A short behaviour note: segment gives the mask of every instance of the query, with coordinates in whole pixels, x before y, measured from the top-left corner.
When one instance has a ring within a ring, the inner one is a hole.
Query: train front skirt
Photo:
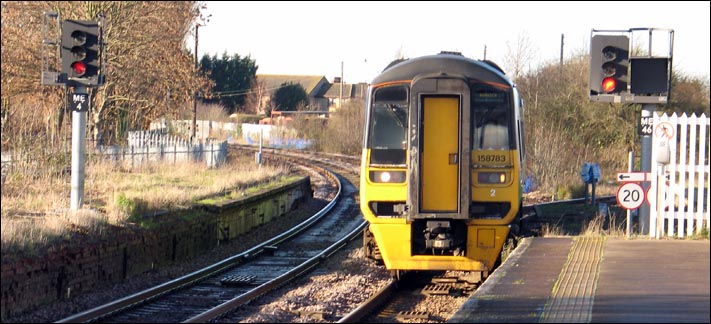
[[[431,270],[491,271],[498,258],[509,232],[509,226],[491,226],[471,225],[467,227],[466,249],[463,256],[445,255],[413,255],[412,240],[403,240],[412,237],[412,226],[408,224],[370,224],[370,230],[378,244],[385,265],[388,270],[406,270],[410,269]]]

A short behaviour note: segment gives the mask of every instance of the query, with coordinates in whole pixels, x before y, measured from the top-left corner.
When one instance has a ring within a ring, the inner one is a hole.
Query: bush
[[[218,104],[211,103],[211,104],[200,103],[197,108],[197,120],[208,120],[222,122],[229,122],[229,116],[227,111],[222,105]]]
[[[241,123],[258,124],[261,119],[265,117],[266,116],[261,115],[245,114],[237,114],[237,118],[233,122],[240,124]]]
[[[114,208],[114,212],[119,214],[123,218],[130,218],[134,213],[136,209],[136,203],[131,199],[126,196],[125,193],[119,193],[115,199]]]
[[[556,199],[567,199],[584,198],[587,188],[587,184],[574,184],[570,185],[560,185],[556,186]]]
[[[324,136],[321,140],[324,150],[328,152],[338,153],[350,155],[360,155],[363,143],[364,115],[362,111],[364,104],[362,101],[349,101],[338,111],[331,114],[325,132]]]
[[[555,195],[556,199],[569,199],[571,195],[568,187],[560,185],[559,185],[557,186],[556,187],[556,191]]]
[[[123,192],[117,195],[114,207],[114,213],[118,213],[121,218],[133,223],[138,224],[143,223],[143,214],[149,211],[148,201],[138,198],[131,198],[127,197]]]
[[[588,185],[583,183],[584,184],[577,184],[569,185],[569,190],[571,197],[570,196],[571,199],[578,198],[584,198],[588,189]]]

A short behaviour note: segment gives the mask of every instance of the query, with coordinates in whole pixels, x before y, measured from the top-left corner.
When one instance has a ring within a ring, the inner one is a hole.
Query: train
[[[457,52],[444,51],[438,54],[392,61],[370,84],[365,101],[365,116],[360,181],[360,208],[367,225],[363,233],[363,250],[366,257],[380,261],[396,277],[414,271],[458,270],[488,276],[499,262],[504,244],[517,231],[521,216],[525,159],[523,113],[523,101],[514,83],[497,64],[487,60],[470,59]]]

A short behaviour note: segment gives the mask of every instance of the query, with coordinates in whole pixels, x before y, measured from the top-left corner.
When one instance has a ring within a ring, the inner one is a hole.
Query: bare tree
[[[537,51],[531,42],[526,32],[519,34],[516,43],[512,46],[507,40],[507,53],[504,58],[504,64],[505,70],[514,80],[518,80],[522,76],[526,66],[530,66],[531,62],[537,55]]]
[[[407,57],[404,54],[404,53],[403,49],[402,44],[398,49],[395,54],[394,60],[403,60]]]
[[[266,87],[264,81],[260,81],[257,77],[252,81],[252,86],[247,96],[245,106],[245,112],[256,114],[266,114],[265,109],[264,99],[267,94]]]
[[[2,2],[2,83],[3,115],[8,116],[3,125],[3,147],[7,138],[12,138],[16,134],[4,126],[13,124],[13,115],[25,113],[28,108],[23,106],[33,101],[42,93],[42,101],[37,103],[49,130],[62,124],[63,87],[48,87],[40,85],[41,56],[39,50],[42,38],[42,12],[57,12],[60,19],[97,20],[101,13],[104,17],[103,35],[105,43],[103,48],[105,65],[101,69],[107,80],[103,86],[90,90],[92,99],[88,122],[93,138],[120,139],[123,131],[145,127],[154,117],[176,115],[181,108],[186,109],[195,89],[206,89],[210,81],[197,74],[190,52],[186,49],[185,40],[191,29],[193,20],[204,5],[200,2],[187,1],[181,2],[90,1],[85,2],[27,1],[23,2]],[[58,48],[49,57],[53,62],[58,60]],[[55,37],[59,34],[56,28],[49,33]]]

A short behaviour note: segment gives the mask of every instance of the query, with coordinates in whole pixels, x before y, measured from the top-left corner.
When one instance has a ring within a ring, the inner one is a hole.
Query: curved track
[[[347,244],[353,249],[360,248],[352,240],[360,237],[364,223],[357,207],[357,188],[350,183],[358,183],[359,158],[346,156],[297,151],[266,149],[262,152],[270,161],[278,157],[287,163],[307,164],[339,169],[346,178],[342,178],[347,185],[340,188],[346,198],[335,199],[329,205],[338,204],[334,217],[329,216],[322,221],[311,218],[308,222],[323,224],[308,230],[298,237],[285,234],[205,269],[115,302],[122,305],[113,310],[103,309],[98,316],[98,308],[60,321],[67,322],[98,320],[105,322],[201,322],[214,320],[218,318],[241,318],[235,311],[243,305],[281,286],[286,282],[310,271],[339,248]],[[476,287],[471,284],[457,279],[455,274],[444,273],[437,277],[414,280],[405,286],[394,281],[379,285],[384,288],[364,303],[354,300],[346,313],[330,315],[331,321],[340,319],[340,322],[392,322],[399,321],[444,322]],[[541,206],[547,204],[582,204],[584,199],[563,201],[524,206],[522,226],[537,223],[537,213]],[[238,146],[237,149],[257,151],[255,147]],[[131,311],[106,315],[127,308]],[[615,197],[601,197],[602,202]],[[365,292],[365,287],[353,287],[353,291],[362,288]],[[339,200],[348,201],[335,203]]]
[[[344,191],[354,193],[355,188],[342,188],[339,181],[339,194],[321,211],[294,229],[259,245],[249,250],[210,266],[169,282],[79,314],[61,320],[58,322],[78,322],[99,320],[103,322],[197,322],[208,321],[234,309],[308,271],[354,238],[359,237],[365,224],[361,217],[354,217],[352,211],[357,209],[357,205],[352,198],[342,199]],[[336,180],[336,175],[330,174]]]

